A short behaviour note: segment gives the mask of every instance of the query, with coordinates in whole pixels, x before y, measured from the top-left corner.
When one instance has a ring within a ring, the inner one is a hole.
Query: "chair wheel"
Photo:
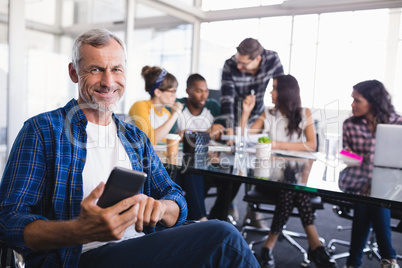
[[[336,251],[336,247],[335,246],[331,246],[327,248],[328,252],[331,254],[335,253]]]
[[[304,261],[301,263],[301,267],[310,267],[310,263],[308,263]]]

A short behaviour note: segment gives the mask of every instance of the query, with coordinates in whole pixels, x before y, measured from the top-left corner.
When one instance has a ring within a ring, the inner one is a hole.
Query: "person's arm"
[[[255,105],[256,98],[255,96],[250,94],[243,100],[242,105],[242,112],[240,121],[243,132],[247,125],[251,112],[253,109]],[[265,113],[262,113],[259,117],[253,124],[249,126],[248,134],[254,134],[262,132],[262,131],[264,124],[265,117]]]
[[[236,90],[235,89],[235,84],[232,77],[232,73],[230,65],[230,59],[225,61],[222,73],[221,86],[221,95],[220,99],[221,113],[223,119],[225,120],[224,125],[227,129],[227,134],[230,135],[233,131],[235,125],[234,118],[234,110]]]
[[[148,197],[140,203],[138,212],[137,221],[135,227],[138,232],[143,231],[143,227],[148,226],[153,227],[159,222],[166,227],[170,227],[174,226],[177,222],[179,217],[180,211],[179,207],[177,203],[171,200],[156,200],[151,197]]]
[[[138,101],[131,107],[129,111],[129,115],[131,116],[135,123],[135,125],[147,135],[153,144],[155,144],[154,130],[149,119],[151,106],[149,101]]]
[[[343,126],[342,143],[343,149],[347,150],[348,151],[352,152],[352,150],[349,139],[350,132],[347,125],[347,121],[344,121]]]
[[[223,125],[219,124],[213,124],[208,131],[209,131],[210,139],[213,140],[219,140],[221,136],[224,132],[225,131],[225,127]]]
[[[172,107],[172,113],[168,120],[163,124],[159,127],[154,130],[155,134],[155,144],[163,140],[170,131],[174,125],[178,118],[182,112],[183,108],[183,104],[179,102],[176,102]]]
[[[315,132],[313,118],[310,109],[306,108],[306,120],[305,124],[304,133],[306,137],[306,142],[284,142],[272,141],[272,149],[286,150],[301,151],[308,151],[312,152],[317,150],[316,149],[317,144]]]
[[[180,115],[183,108],[182,104],[177,102],[173,105],[172,110],[172,114],[166,122],[162,125],[156,129],[153,128],[149,119],[149,115],[150,109],[154,109],[150,106],[148,106],[146,101],[136,102],[130,109],[129,114],[135,122],[136,126],[146,134],[149,138],[152,144],[156,144],[161,141],[162,141],[164,137],[168,134],[170,130],[174,125],[177,119]]]
[[[154,232],[154,226],[156,230],[159,230],[174,226],[178,226],[184,223],[187,217],[187,204],[182,189],[169,176],[165,168],[160,159],[156,154],[154,149],[149,142],[149,140],[144,137],[145,142],[141,148],[144,148],[142,160],[141,160],[144,171],[148,174],[148,179],[144,185],[144,194],[150,197],[141,204],[140,212],[144,211],[143,213],[139,213],[139,220],[140,223],[136,224],[136,230],[139,231],[144,227],[146,232]]]
[[[103,209],[96,205],[96,200],[102,195],[104,188],[104,183],[102,183],[93,190],[89,196],[82,201],[80,217],[77,219],[66,221],[57,221],[37,220],[30,223],[24,228],[24,240],[26,245],[33,250],[43,250],[52,249],[98,241],[105,241],[118,240],[122,238],[126,229],[137,222],[137,214],[140,207],[139,203],[147,199],[146,195],[140,194],[126,199],[109,208]]]

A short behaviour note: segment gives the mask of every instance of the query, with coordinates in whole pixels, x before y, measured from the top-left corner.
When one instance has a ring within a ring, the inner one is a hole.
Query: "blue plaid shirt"
[[[77,267],[82,249],[80,245],[44,251],[32,251],[24,244],[23,231],[26,225],[38,219],[47,220],[71,220],[80,216],[80,204],[83,198],[83,187],[82,174],[86,159],[86,130],[87,120],[74,98],[65,107],[46,113],[41,114],[26,121],[13,146],[2,179],[0,189],[0,240],[24,254],[27,267]],[[181,188],[170,179],[146,135],[136,127],[113,117],[118,129],[117,133],[130,159],[133,169],[145,172],[149,178],[143,187],[143,193],[156,199],[167,199],[176,201],[180,208],[180,216],[175,226],[182,224],[187,216],[187,206]],[[161,224],[155,227],[144,230],[148,233],[164,228]]]
[[[264,96],[270,79],[284,74],[283,67],[278,55],[275,51],[268,50],[264,50],[261,56],[262,57],[258,71],[255,75],[240,72],[237,68],[237,64],[234,56],[227,60],[226,60],[223,68],[221,86],[221,96],[220,100],[221,106],[221,114],[226,120],[225,127],[233,127],[237,125],[241,116],[242,104],[243,99],[248,95],[251,94],[251,90],[255,90],[256,103],[250,115],[250,120],[254,120],[264,111]]]

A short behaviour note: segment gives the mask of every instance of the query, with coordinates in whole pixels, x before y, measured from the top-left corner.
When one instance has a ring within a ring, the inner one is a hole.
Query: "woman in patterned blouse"
[[[348,167],[340,174],[339,185],[343,191],[358,194],[369,195],[370,193],[374,154],[376,125],[381,124],[402,124],[402,117],[396,114],[389,94],[382,83],[376,80],[370,80],[359,83],[353,87],[352,98],[353,98],[352,109],[353,115],[344,121],[343,128],[343,147],[363,157],[363,161],[360,166]],[[360,267],[362,263],[363,250],[366,244],[371,226],[375,232],[382,259],[380,267],[395,268],[399,267],[396,261],[396,253],[392,245],[390,222],[390,210],[376,206],[361,204],[355,204],[351,239],[350,252],[347,262],[347,267]]]

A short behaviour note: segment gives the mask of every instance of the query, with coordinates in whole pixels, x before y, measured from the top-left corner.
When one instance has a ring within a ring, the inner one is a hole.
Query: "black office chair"
[[[275,206],[277,201],[277,197],[276,195],[277,191],[273,191],[272,194],[262,193],[254,188],[247,191],[242,200],[249,204],[251,211],[263,213],[274,214],[275,210]],[[303,260],[300,267],[309,267],[310,263],[308,259],[307,252],[294,238],[301,238],[306,239],[307,235],[304,233],[295,232],[287,229],[285,225],[280,236],[290,243],[300,251],[303,255]],[[242,236],[246,239],[247,237],[247,231],[252,231],[259,232],[267,234],[257,241],[251,241],[249,244],[250,249],[253,249],[253,246],[263,242],[267,239],[270,228],[264,228],[262,229],[247,225],[253,220],[250,219],[245,219],[245,223],[243,225],[241,229]],[[324,209],[323,203],[320,196],[311,196],[311,204],[314,212],[319,209]],[[291,215],[293,217],[299,217],[299,213],[295,207]],[[320,240],[325,245],[325,240],[321,237]],[[272,217],[270,217],[259,220],[266,220]]]
[[[6,245],[5,243],[0,241],[0,268],[21,268],[25,267],[24,259],[22,255],[18,253],[14,250]]]
[[[218,100],[216,101],[220,102],[221,92],[221,90],[219,89],[209,89],[209,97],[207,98]]]

